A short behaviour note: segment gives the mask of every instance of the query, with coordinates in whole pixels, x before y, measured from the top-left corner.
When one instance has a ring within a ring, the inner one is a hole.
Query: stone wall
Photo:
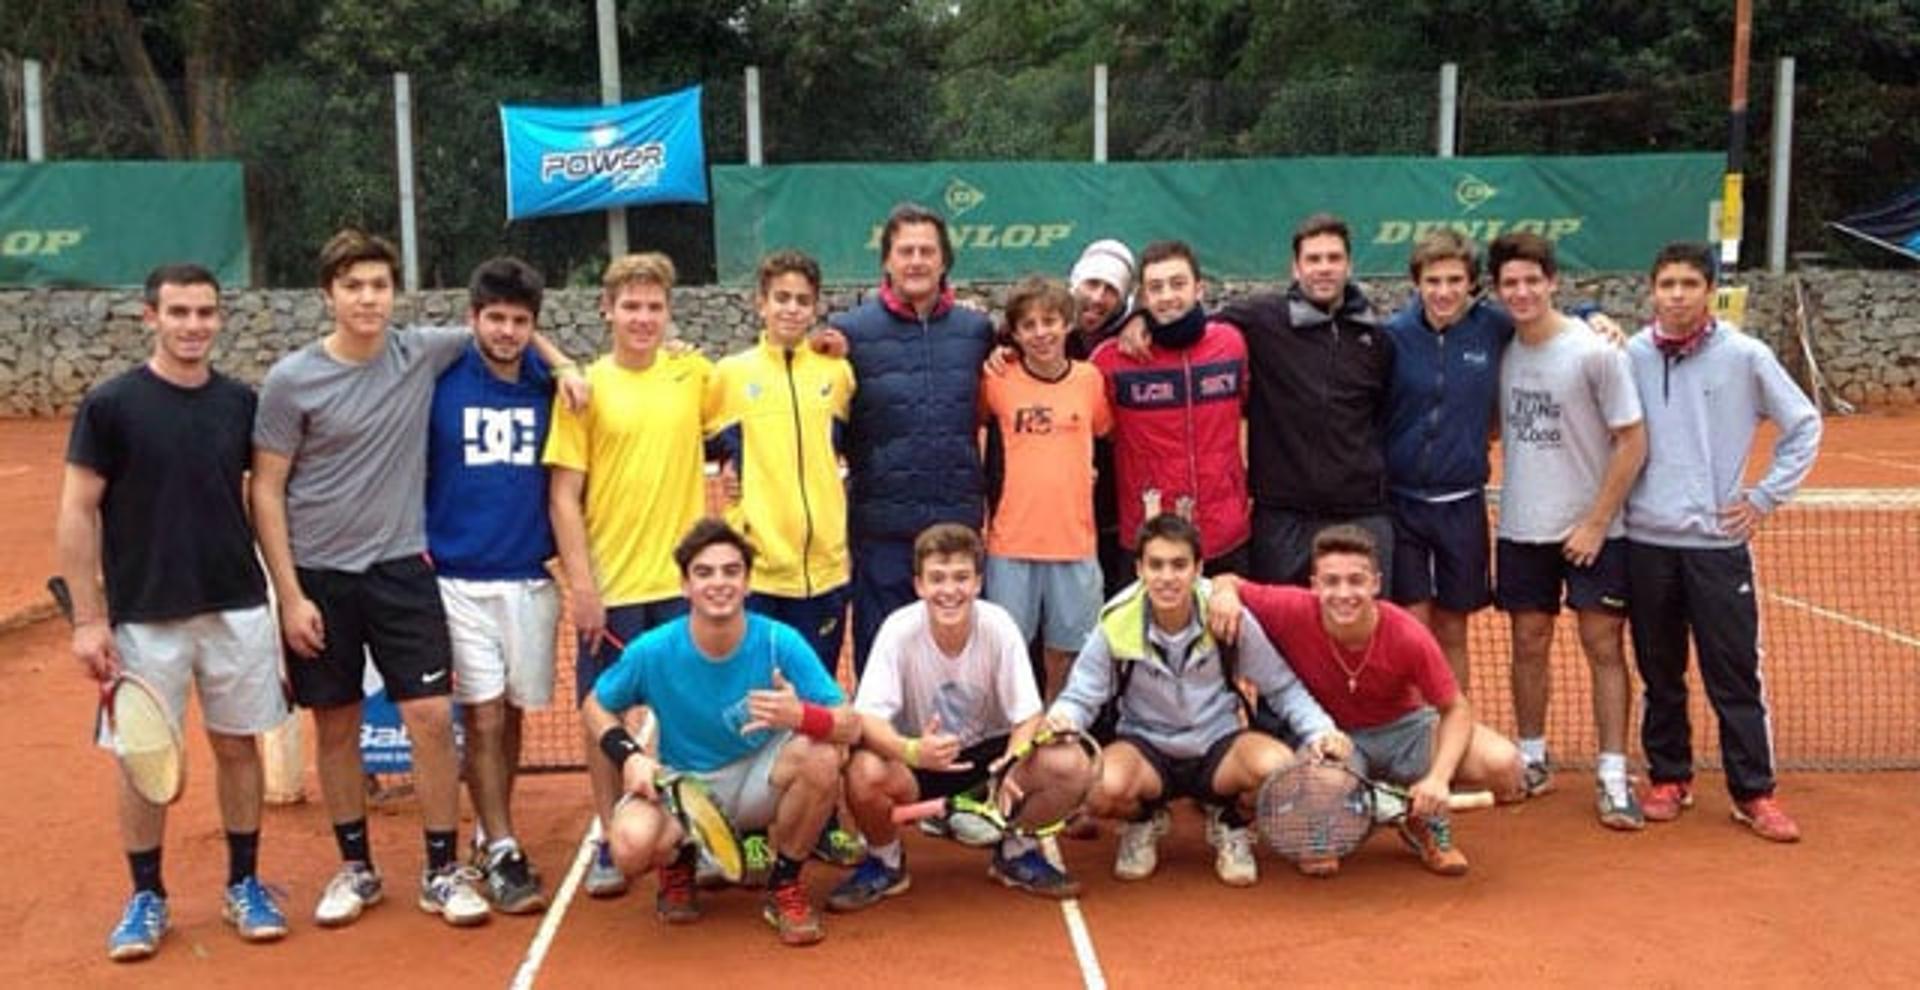
[[[1920,277],[1911,272],[1812,271],[1783,277],[1751,273],[1740,280],[1751,288],[1746,325],[1773,345],[1796,376],[1806,381],[1796,325],[1796,285],[1804,301],[1806,336],[1831,389],[1854,404],[1913,404],[1920,393]],[[143,360],[150,350],[136,291],[0,291],[0,415],[52,415],[70,412],[88,385]],[[260,290],[229,293],[227,319],[215,362],[222,369],[256,385],[276,358],[319,335],[327,319],[320,294],[312,290]],[[746,290],[720,287],[686,287],[674,293],[679,333],[717,355],[741,347],[757,330]],[[541,321],[549,334],[573,355],[584,357],[605,349],[595,291],[579,289],[550,292]],[[1644,277],[1610,276],[1576,280],[1562,287],[1561,298],[1594,300],[1625,323],[1638,323],[1647,313]],[[426,292],[402,299],[398,315],[402,321],[451,322],[464,318],[464,292]],[[1410,297],[1405,280],[1381,280],[1368,284],[1369,295],[1385,310],[1399,307]],[[964,286],[961,295],[991,306],[1004,294],[1005,285]],[[1213,302],[1269,287],[1261,283],[1227,283],[1211,296]],[[843,309],[857,301],[857,291],[828,292],[828,308]]]

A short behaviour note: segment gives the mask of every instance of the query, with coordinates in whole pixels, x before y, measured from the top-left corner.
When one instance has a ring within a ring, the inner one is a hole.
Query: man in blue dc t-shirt
[[[430,415],[425,527],[452,643],[455,700],[462,706],[467,736],[466,781],[479,823],[475,838],[494,908],[507,913],[529,913],[545,907],[539,883],[515,838],[510,816],[513,772],[519,761],[523,711],[546,707],[553,694],[559,597],[544,564],[556,552],[547,512],[547,473],[539,458],[549,423],[553,380],[545,363],[528,348],[543,304],[543,280],[537,271],[519,259],[501,256],[476,267],[469,288],[473,343],[437,380]]]
[[[860,736],[860,722],[804,637],[781,623],[745,610],[753,551],[745,538],[718,520],[702,519],[673,551],[690,613],[642,634],[599,679],[580,710],[588,728],[619,772],[625,792],[608,820],[609,847],[619,869],[630,876],[658,867],[657,915],[669,924],[695,921],[695,849],[686,843],[683,827],[658,804],[654,778],[661,765],[702,778],[737,833],[765,828],[776,853],[762,914],[788,946],[816,943],[825,935],[799,874],[839,796],[846,748]],[[659,761],[646,754],[620,721],[626,711],[648,704],[659,722]]]

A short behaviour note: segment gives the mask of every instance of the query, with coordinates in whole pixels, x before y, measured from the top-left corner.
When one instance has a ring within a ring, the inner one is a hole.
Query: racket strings
[[[1302,762],[1278,772],[1263,783],[1258,795],[1257,826],[1275,852],[1290,860],[1340,858],[1349,854],[1365,839],[1373,824],[1373,812],[1365,784],[1340,768]]]
[[[1100,754],[1097,744],[1070,734],[1043,738],[1028,755],[1007,772],[1005,779],[1017,778],[1018,797],[1003,788],[996,795],[996,803],[1009,826],[1021,832],[1039,834],[1055,829],[1086,804],[1100,775]],[[1077,751],[1085,760],[1073,761],[1068,750]]]
[[[113,748],[124,772],[136,792],[156,804],[169,803],[178,794],[184,769],[183,756],[177,732],[165,709],[153,695],[126,681],[114,690],[110,705]]]
[[[724,814],[706,790],[690,779],[682,778],[669,787],[673,806],[688,831],[688,839],[701,849],[724,876],[731,880],[738,880],[745,872],[744,855],[736,835]]]

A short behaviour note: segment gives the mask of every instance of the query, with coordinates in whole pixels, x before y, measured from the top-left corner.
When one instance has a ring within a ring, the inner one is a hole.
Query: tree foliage
[[[1433,146],[1436,69],[1457,62],[1463,83],[1459,133],[1464,154],[1595,153],[1725,148],[1733,0],[1674,5],[1627,0],[1540,0],[1506,5],[1470,0],[961,0],[621,0],[618,9],[624,91],[631,97],[703,82],[709,158],[718,163],[745,159],[742,70],[759,66],[768,161],[897,161],[982,158],[1083,159],[1091,153],[1091,67],[1110,67],[1110,153],[1115,160],[1285,155],[1424,154]],[[557,281],[588,277],[604,261],[599,215],[505,223],[496,105],[584,103],[599,99],[593,4],[502,0],[10,0],[0,7],[0,91],[6,94],[0,152],[21,154],[18,63],[41,60],[51,100],[50,143],[55,157],[232,157],[246,162],[256,277],[269,284],[307,283],[313,246],[343,222],[396,230],[392,72],[412,78],[423,282],[457,285],[475,262],[501,250],[529,256]],[[1920,174],[1920,0],[1776,0],[1755,6],[1748,132],[1749,245],[1761,244],[1774,59],[1794,55],[1799,69],[1793,228],[1796,248],[1835,248],[1817,221],[1871,204]],[[693,279],[711,271],[711,212],[703,207],[632,210],[630,242],[670,250]]]

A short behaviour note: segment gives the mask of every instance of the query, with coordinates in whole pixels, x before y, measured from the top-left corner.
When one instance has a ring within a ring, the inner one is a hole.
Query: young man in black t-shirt
[[[141,675],[161,693],[177,719],[185,710],[189,686],[196,686],[215,760],[220,810],[230,855],[224,915],[248,941],[271,941],[286,934],[286,918],[255,872],[264,773],[254,737],[284,721],[288,713],[280,685],[277,635],[242,496],[249,461],[255,398],[249,387],[211,370],[208,357],[221,323],[217,281],[204,267],[182,264],[159,267],[146,280],[143,321],[155,334],[150,360],[92,389],[85,398],[72,425],[57,525],[59,563],[74,600],[73,653],[86,675],[104,681],[123,670]],[[133,876],[134,894],[108,941],[109,958],[127,961],[153,955],[170,922],[159,861],[166,809],[146,802],[122,781],[119,798],[120,833]]]

